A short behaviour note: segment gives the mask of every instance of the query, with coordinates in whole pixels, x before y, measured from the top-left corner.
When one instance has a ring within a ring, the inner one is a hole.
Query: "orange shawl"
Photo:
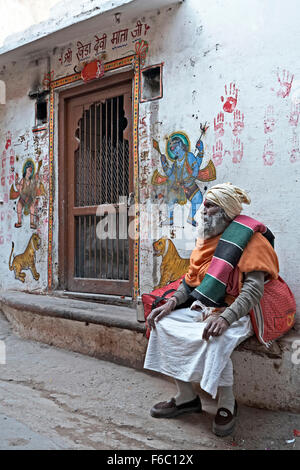
[[[268,273],[270,279],[278,279],[279,265],[276,253],[267,239],[260,232],[255,232],[244,250],[240,259],[227,286],[227,296],[225,301],[230,304],[239,293],[242,287],[243,273],[254,271],[263,271]],[[192,287],[197,287],[202,281],[207,271],[215,251],[221,235],[207,240],[197,239],[196,247],[192,252],[190,259],[190,265],[187,273],[185,276],[185,280],[188,285]]]

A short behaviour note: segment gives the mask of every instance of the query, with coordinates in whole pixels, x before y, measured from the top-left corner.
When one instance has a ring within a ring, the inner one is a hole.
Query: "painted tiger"
[[[162,262],[160,267],[160,271],[161,277],[159,283],[155,288],[156,289],[164,286],[171,282],[175,281],[185,274],[188,270],[190,260],[185,258],[181,258],[177,251],[176,247],[172,241],[166,237],[163,237],[153,243],[154,255],[158,257],[162,255]]]
[[[24,283],[26,275],[22,270],[30,269],[35,280],[39,279],[40,275],[37,271],[35,265],[35,252],[40,248],[40,244],[41,240],[38,234],[34,233],[31,237],[26,248],[24,252],[14,257],[11,264],[11,259],[13,254],[14,248],[14,242],[12,242],[12,247],[9,260],[9,269],[15,273],[15,278],[19,280]]]

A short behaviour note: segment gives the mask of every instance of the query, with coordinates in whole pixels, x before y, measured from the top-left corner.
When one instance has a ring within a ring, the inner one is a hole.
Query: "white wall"
[[[299,116],[300,90],[300,65],[298,59],[298,47],[300,36],[298,21],[299,2],[291,0],[285,1],[240,1],[236,0],[204,2],[192,0],[185,2],[172,16],[168,12],[159,16],[155,44],[151,43],[151,63],[164,60],[164,98],[159,104],[157,119],[159,123],[152,131],[161,140],[175,130],[186,130],[193,146],[198,138],[200,122],[208,121],[210,126],[206,139],[206,156],[213,158],[213,150],[218,140],[222,142],[223,148],[222,164],[216,166],[218,183],[229,181],[247,190],[252,198],[251,207],[245,207],[244,213],[263,221],[275,234],[281,276],[288,282],[300,306],[300,257],[298,248],[300,187],[299,182],[300,177],[299,124],[295,125]],[[238,88],[237,110],[244,115],[244,129],[239,135],[233,135],[234,115],[223,111],[222,98],[226,84],[228,90],[231,82]],[[218,138],[214,131],[214,120],[222,110],[224,114],[224,137]],[[243,145],[243,157],[239,163],[233,163],[234,152],[239,144],[237,137]],[[274,119],[273,132],[265,132],[264,120]],[[141,105],[141,115],[151,113],[151,104]],[[290,93],[285,96],[287,89],[278,80],[290,82],[293,77]],[[157,158],[157,154],[150,147],[152,158]],[[144,277],[151,271],[148,266],[144,271]],[[267,150],[274,154],[266,154]]]
[[[50,11],[53,6],[59,4],[60,0],[0,0],[0,14],[2,19],[1,23],[0,38],[0,48],[5,43],[8,37],[12,38],[15,34],[25,30],[40,22],[48,19],[50,15]]]
[[[68,26],[73,23],[92,17],[94,15],[112,8],[121,6],[132,0],[86,0],[83,2],[80,0],[0,0],[0,15],[1,19],[0,42],[0,47],[5,47],[9,50],[12,46],[16,47],[37,39],[47,33],[51,33]]]
[[[212,158],[216,165],[217,179],[208,185],[229,181],[247,190],[252,198],[252,205],[245,208],[245,213],[266,223],[275,235],[281,275],[288,282],[300,306],[300,256],[297,243],[299,226],[298,218],[300,165],[298,109],[297,103],[300,98],[300,65],[298,59],[298,47],[300,36],[298,24],[298,1],[245,0],[209,1],[186,0],[181,6],[149,13],[142,20],[150,26],[144,39],[150,43],[145,66],[163,62],[163,99],[140,105],[140,152],[145,152],[140,162],[140,174],[150,183],[155,168],[162,172],[158,153],[153,149],[152,139],[159,141],[162,150],[165,146],[165,138],[175,131],[185,131],[190,139],[192,152],[199,135],[199,123],[207,121],[210,127],[205,138],[205,162]],[[10,71],[11,89],[18,88],[17,96],[11,97],[4,114],[1,110],[1,139],[3,147],[7,130],[12,130],[15,140],[27,131],[31,132],[33,106],[25,97],[35,70],[44,73],[45,63],[27,69],[21,76]],[[188,236],[193,239],[191,228],[186,222],[181,237],[181,225],[176,218],[174,229],[170,234],[168,226],[141,244],[140,268],[141,292],[150,291],[159,279],[159,266],[161,258],[153,258],[152,243],[162,234],[172,237],[182,256],[186,257],[193,244],[185,242]],[[76,63],[76,43],[95,39],[93,35],[117,30],[111,27],[105,31],[95,31],[64,45],[57,44],[57,50],[49,52],[56,78],[71,74]],[[229,93],[231,83],[238,89],[236,111],[240,112],[244,126],[240,133],[234,132],[236,114],[224,112],[221,97],[225,97],[225,84]],[[7,261],[10,245],[0,246],[1,270],[5,275],[2,282],[4,287],[22,288],[19,281],[13,281],[13,273],[8,272]],[[105,61],[124,56],[134,49],[134,43],[129,41],[126,47],[112,50],[111,43]],[[219,138],[214,130],[214,121],[220,112],[224,114],[224,135]],[[73,49],[73,59],[70,65],[59,64],[59,58],[69,46]],[[148,202],[153,187],[145,185],[141,188],[141,202]],[[18,243],[17,229],[11,228],[12,239],[16,241],[16,250],[21,251],[21,238]],[[32,284],[44,288],[46,276],[46,264],[42,264],[43,274],[40,282]],[[220,164],[214,156],[217,144],[222,147],[222,160]],[[242,161],[234,162],[235,152],[243,147]],[[131,23],[117,25],[121,29],[125,27],[134,28],[137,18],[133,18]],[[13,214],[12,203],[8,202],[1,210]],[[291,83],[290,92],[283,82]]]

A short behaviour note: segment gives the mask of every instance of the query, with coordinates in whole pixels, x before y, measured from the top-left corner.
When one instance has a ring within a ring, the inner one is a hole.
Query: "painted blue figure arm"
[[[188,158],[188,162],[189,166],[192,171],[192,174],[188,175],[190,176],[188,177],[192,179],[197,178],[202,161],[202,158],[200,159],[192,153],[190,152],[189,151]]]
[[[198,153],[194,156],[198,159],[199,163],[199,167],[201,166],[203,157],[204,155],[204,145],[201,139],[201,138],[197,141],[196,145],[196,149],[197,147]]]
[[[170,167],[167,161],[167,159],[165,155],[161,154],[161,162],[164,172],[166,175],[167,176],[171,176],[174,170],[174,164]]]

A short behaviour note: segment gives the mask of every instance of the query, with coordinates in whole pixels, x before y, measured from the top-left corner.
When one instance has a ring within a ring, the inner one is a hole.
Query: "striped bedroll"
[[[203,280],[199,286],[192,291],[191,295],[202,302],[207,306],[212,307],[218,307],[227,306],[224,302],[228,280],[230,275],[238,263],[243,252],[247,244],[255,232],[259,232],[266,237],[274,248],[274,236],[270,230],[262,223],[250,217],[243,215],[238,215],[226,229],[219,241],[213,257],[207,272]]]

